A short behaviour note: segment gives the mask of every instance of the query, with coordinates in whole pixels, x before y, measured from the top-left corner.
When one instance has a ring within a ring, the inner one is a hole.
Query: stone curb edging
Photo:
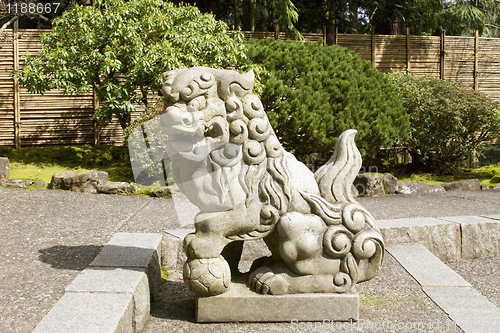
[[[417,218],[382,220],[377,220],[376,222],[382,233],[386,245],[406,243],[417,243],[424,246],[442,261],[458,261],[500,254],[500,214],[496,215],[470,216],[458,216],[434,218]]]
[[[408,243],[417,243],[422,245],[441,260],[446,261],[458,261],[500,254],[500,214],[496,215],[472,216],[461,216],[434,218],[414,218],[379,220],[376,221],[381,231],[386,245]],[[163,248],[165,254],[163,264],[168,269],[181,269],[186,258],[183,248],[183,239],[186,234],[194,231],[194,229],[165,230]],[[266,255],[263,250],[266,246],[259,241],[246,241],[241,260],[251,260]]]
[[[496,332],[500,323],[500,309],[482,295],[458,274],[441,261],[422,245],[418,244],[396,244],[387,246],[387,250],[420,285],[425,294],[450,317],[451,322],[429,322],[429,328],[437,329],[441,328],[447,331],[457,331],[457,326],[466,333]]]
[[[87,268],[81,272],[67,288],[64,295],[41,321],[32,332],[36,333],[97,332],[138,332],[142,331],[149,318],[151,300],[155,298],[161,287],[161,254],[163,238],[162,234],[116,233]]]

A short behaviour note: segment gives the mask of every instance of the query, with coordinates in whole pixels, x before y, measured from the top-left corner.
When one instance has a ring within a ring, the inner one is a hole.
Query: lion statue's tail
[[[322,197],[331,203],[356,203],[352,191],[352,185],[361,167],[362,162],[361,155],[355,144],[354,139],[357,131],[353,129],[343,132],[337,141],[333,155],[328,162],[317,170],[315,174],[315,178],[319,186]]]

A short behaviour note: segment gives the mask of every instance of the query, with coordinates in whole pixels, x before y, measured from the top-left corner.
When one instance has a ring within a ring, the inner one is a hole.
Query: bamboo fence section
[[[77,95],[65,95],[58,91],[49,91],[42,95],[28,93],[11,75],[12,71],[23,68],[25,55],[37,55],[42,46],[39,40],[40,34],[51,30],[20,30],[14,25],[13,29],[6,30],[6,38],[0,42],[0,147],[11,148],[56,145],[93,145],[120,144],[123,139],[122,129],[115,118],[112,123],[101,126],[94,121],[92,116],[99,103],[93,92]],[[410,36],[408,29],[405,35],[392,36],[386,35],[376,35],[373,30],[368,34],[346,34],[335,32],[333,40],[335,44],[349,49],[359,54],[361,58],[371,62],[372,66],[383,73],[393,70],[407,70],[416,75],[432,75],[446,79],[458,81],[471,88],[483,92],[500,104],[500,38],[488,38],[478,37],[477,32],[474,37],[462,37],[448,36],[444,33],[440,36]],[[277,25],[274,32],[244,32],[246,38],[261,38],[294,39],[289,35],[280,31]],[[326,29],[321,33],[303,33],[304,40],[310,41],[327,40]],[[136,116],[142,111],[138,109],[132,116]]]

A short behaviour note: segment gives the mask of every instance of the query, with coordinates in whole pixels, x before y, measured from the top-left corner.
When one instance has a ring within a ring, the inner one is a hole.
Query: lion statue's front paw
[[[269,267],[265,266],[259,268],[250,274],[249,279],[249,283],[252,289],[259,293],[264,294],[282,295],[288,293],[289,285],[288,281],[283,274],[277,274]]]

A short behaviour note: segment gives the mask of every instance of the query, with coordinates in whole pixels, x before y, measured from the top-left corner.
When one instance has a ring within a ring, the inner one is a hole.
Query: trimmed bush
[[[404,100],[404,105],[410,118],[411,128],[410,136],[406,143],[412,154],[413,162],[430,171],[442,173],[457,173],[462,162],[470,157],[474,150],[484,148],[485,144],[499,135],[500,131],[500,113],[496,105],[484,94],[465,87],[455,82],[427,76],[419,77],[406,73],[393,72],[388,76],[397,85],[400,93]]]
[[[247,41],[249,59],[267,69],[268,73],[259,78],[264,87],[261,98],[272,125],[283,146],[305,162],[312,157],[316,159],[315,164],[321,164],[331,157],[338,135],[349,128],[358,129],[357,144],[363,156],[365,165],[372,165],[380,154],[380,147],[391,147],[406,140],[409,132],[409,122],[396,88],[391,84],[386,76],[372,68],[370,63],[361,59],[359,55],[345,48],[334,46],[325,46],[319,43],[286,41],[266,39]]]

